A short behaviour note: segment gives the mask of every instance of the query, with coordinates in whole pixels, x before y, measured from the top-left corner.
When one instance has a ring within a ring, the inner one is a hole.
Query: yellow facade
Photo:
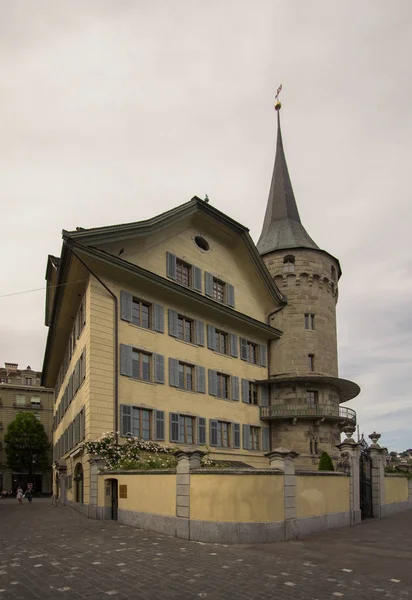
[[[342,512],[346,512],[350,510],[350,501],[349,488],[350,482],[349,477],[335,476],[305,476],[298,476],[296,478],[296,517],[310,517]]]
[[[390,504],[395,503],[404,502],[408,501],[408,479],[405,477],[385,477],[385,504]]]
[[[272,475],[213,475],[192,474],[190,478],[190,518],[206,521],[229,522],[271,522],[282,521],[284,517],[283,477]]]
[[[134,474],[116,474],[114,479],[117,479],[119,488],[118,509],[125,510],[170,516],[176,516],[176,474]],[[106,494],[106,491],[110,485],[112,477],[108,476],[99,476],[98,489],[99,506],[111,506],[111,500],[110,493]]]

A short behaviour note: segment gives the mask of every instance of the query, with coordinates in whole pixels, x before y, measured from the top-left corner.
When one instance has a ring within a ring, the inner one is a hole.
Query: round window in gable
[[[209,251],[211,249],[210,248],[209,244],[206,239],[200,236],[195,236],[194,239],[194,241],[198,248],[205,252]]]

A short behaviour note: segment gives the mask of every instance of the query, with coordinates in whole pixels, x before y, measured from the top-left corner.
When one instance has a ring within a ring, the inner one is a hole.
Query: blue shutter
[[[153,308],[153,328],[155,331],[163,333],[164,331],[164,310],[163,306],[154,303]]]
[[[165,439],[164,428],[164,411],[156,410],[155,411],[155,440],[163,441]]]
[[[154,369],[155,373],[154,380],[157,383],[161,383],[162,385],[165,381],[164,374],[164,356],[159,354],[154,354]]]
[[[241,349],[240,347],[241,353],[241,359],[247,361],[248,359],[248,355],[247,340],[244,338],[240,338],[240,343]]]
[[[212,350],[216,350],[216,328],[210,325],[207,325],[207,344],[208,348]]]
[[[178,313],[175,311],[169,308],[168,313],[168,332],[170,336],[177,337],[178,333]]]
[[[204,323],[200,321],[195,321],[195,340],[196,344],[200,346],[204,346]]]
[[[120,405],[121,425],[121,436],[125,436],[132,433],[132,418],[131,416],[132,412],[132,406]],[[75,427],[76,431],[76,438],[77,442],[77,427]]]
[[[240,424],[236,423],[234,423],[232,424],[233,430],[233,448],[240,448]]]
[[[124,344],[120,344],[120,372],[122,375],[131,376],[132,374],[132,347]]]
[[[178,442],[179,440],[179,415],[175,413],[170,413],[170,430],[169,435],[171,443],[172,442]]]
[[[269,451],[270,447],[269,430],[269,428],[265,427],[263,428],[262,429],[262,450],[265,451]]]
[[[261,366],[266,367],[267,365],[267,346],[265,345],[260,345],[260,353],[259,351],[260,364]]]
[[[230,307],[234,307],[235,305],[235,300],[234,289],[233,285],[229,284],[227,284],[227,303]]]
[[[176,278],[176,256],[168,252],[166,254],[166,269],[167,277],[168,277],[175,280]]]
[[[269,406],[269,393],[268,386],[266,385],[261,385],[260,388],[260,405],[263,406]]]
[[[242,402],[247,403],[249,404],[250,402],[249,393],[250,385],[248,380],[244,379],[242,379]]]
[[[209,391],[209,395],[217,396],[217,371],[209,369],[208,374]]]
[[[169,358],[169,385],[175,387],[179,387],[179,362],[177,359]]]
[[[179,416],[179,422],[178,426],[179,432],[179,442],[181,443],[185,443],[185,439],[184,422],[184,416],[180,415]]]
[[[196,380],[197,392],[204,393],[206,393],[206,381],[205,368],[202,366],[196,366],[195,369],[196,375]]]
[[[205,273],[205,295],[210,296],[208,297],[213,297],[213,277],[210,273],[206,272]]]
[[[210,446],[217,446],[218,444],[218,421],[214,420],[210,420],[210,436],[209,440]]]
[[[206,419],[199,416],[198,421],[198,445],[205,445],[206,443]]]
[[[231,376],[231,392],[232,400],[239,401],[239,377],[235,376]]]
[[[121,290],[120,298],[121,296],[121,319],[130,322],[132,321],[132,302],[133,298],[132,294]]]
[[[232,357],[238,357],[238,339],[236,335],[234,334],[230,334],[229,339],[230,337],[230,353]]]
[[[195,266],[192,267],[193,279],[193,289],[197,291],[202,292],[202,282],[201,269]]]
[[[243,425],[243,448],[246,449],[251,449],[250,427],[249,425]]]

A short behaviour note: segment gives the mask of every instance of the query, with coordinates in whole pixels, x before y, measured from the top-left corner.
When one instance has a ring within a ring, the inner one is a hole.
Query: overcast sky
[[[382,432],[381,443],[396,451],[412,447],[412,351],[411,162],[412,112],[411,108],[412,4],[409,0],[338,0],[206,0],[0,0],[0,126],[1,270],[0,295],[44,287],[47,254],[60,255],[62,229],[99,226],[145,219],[206,192],[214,206],[249,227],[256,243],[261,230],[273,167],[276,123],[273,107],[276,88],[282,83],[282,126],[287,160],[303,224],[318,245],[340,259],[343,271],[338,308],[340,376],[358,381],[363,393],[348,405],[357,411],[362,432]],[[41,370],[47,329],[44,325],[44,291],[0,298],[0,359]]]

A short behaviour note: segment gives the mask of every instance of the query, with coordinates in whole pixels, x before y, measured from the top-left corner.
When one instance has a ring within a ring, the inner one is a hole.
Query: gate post
[[[192,469],[200,468],[201,460],[205,453],[195,448],[178,451],[175,455],[178,461],[176,472],[176,517],[180,518],[177,527],[177,536],[186,539],[190,539],[190,473]]]
[[[338,448],[348,467],[350,479],[350,522],[351,526],[361,523],[360,495],[360,475],[359,466],[361,451],[361,444],[356,442],[352,437],[355,430],[355,426],[347,426],[343,429],[347,437],[344,441],[336,446]]]
[[[386,457],[385,455],[386,449],[381,447],[377,442],[381,436],[379,433],[374,432],[368,436],[372,442],[369,449],[372,462],[372,492],[373,514],[374,518],[382,518],[383,516],[385,501],[385,470]]]
[[[294,521],[296,518],[296,480],[294,460],[299,454],[284,448],[280,447],[265,454],[268,458],[270,463],[270,468],[283,471],[284,475],[284,509],[285,531],[285,540],[297,539],[298,536],[295,530]]]

